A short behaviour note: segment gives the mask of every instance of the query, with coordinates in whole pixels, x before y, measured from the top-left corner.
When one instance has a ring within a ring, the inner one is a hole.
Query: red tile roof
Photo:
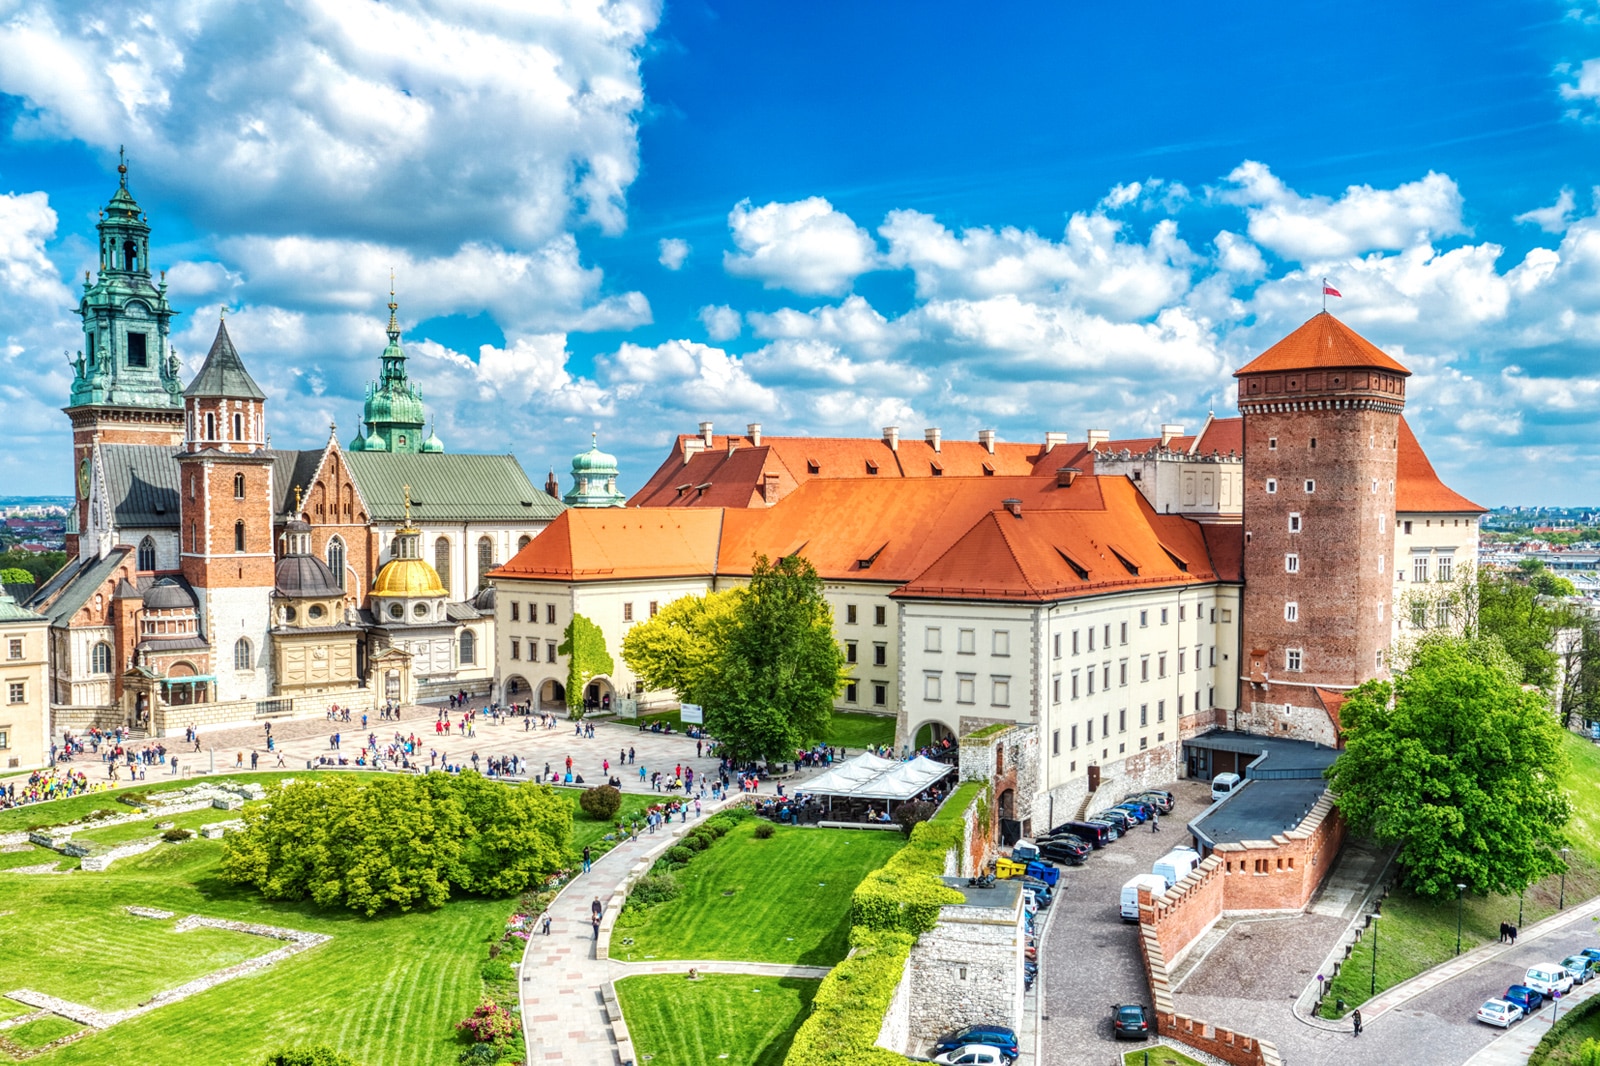
[[[1327,312],[1321,312],[1236,372],[1235,377],[1256,373],[1321,368],[1366,367],[1377,368],[1408,376],[1410,371]]]
[[[568,508],[506,564],[491,572],[496,576],[568,581],[709,575],[715,572],[723,509],[708,508],[680,510],[607,508]]]
[[[1220,455],[1243,455],[1243,419],[1238,416],[1220,419],[1212,418],[1204,429],[1194,450],[1195,454],[1209,456],[1214,452]]]
[[[1399,421],[1396,487],[1396,513],[1486,513],[1487,509],[1471,501],[1443,484],[1406,421],[1402,416]]]

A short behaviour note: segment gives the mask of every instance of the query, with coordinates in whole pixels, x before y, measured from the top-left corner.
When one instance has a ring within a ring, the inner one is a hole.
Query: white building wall
[[[901,628],[898,617],[899,608],[889,595],[898,586],[894,583],[826,582],[824,594],[833,616],[835,634],[845,655],[854,690],[847,686],[835,700],[835,709],[842,711],[860,711],[899,715],[901,704],[900,678],[901,646]],[[856,661],[849,664],[849,648],[854,645]]]
[[[1475,514],[1444,514],[1398,513],[1395,517],[1395,537],[1392,630],[1396,641],[1421,634],[1415,623],[1419,619],[1416,608],[1420,606],[1424,629],[1435,628],[1440,624],[1439,603],[1445,596],[1447,585],[1475,572],[1479,558],[1479,516]],[[1457,608],[1446,612],[1442,620],[1453,627],[1461,624],[1463,613]]]
[[[1028,604],[915,601],[903,601],[899,606],[903,660],[901,706],[897,740],[903,745],[917,742],[924,727],[932,724],[956,735],[992,722],[1036,722],[1039,704],[1035,641],[1037,607]]]
[[[206,635],[212,650],[213,672],[216,677],[215,698],[218,702],[268,699],[273,693],[272,659],[269,642],[271,588],[220,588],[195,591],[203,595],[202,606],[208,621]],[[235,645],[242,636],[251,642],[252,664],[251,669],[235,670]]]
[[[128,664],[119,663],[112,626],[93,626],[89,627],[56,629],[56,633],[65,635],[67,653],[64,663],[58,655],[53,665],[56,677],[66,681],[70,695],[69,703],[74,706],[109,706],[112,702],[113,676]],[[111,648],[111,673],[93,673],[93,647],[102,641]]]

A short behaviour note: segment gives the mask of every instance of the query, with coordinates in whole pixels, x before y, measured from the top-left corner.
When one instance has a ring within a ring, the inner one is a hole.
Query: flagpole
[[[1324,314],[1326,311],[1327,287],[1327,281],[1326,277],[1322,277],[1322,310]]]

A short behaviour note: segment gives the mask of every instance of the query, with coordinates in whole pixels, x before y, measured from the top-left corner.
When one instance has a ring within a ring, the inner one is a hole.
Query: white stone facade
[[[210,646],[215,678],[214,692],[216,701],[267,700],[274,691],[271,649],[269,644],[272,588],[261,588],[236,588],[196,589],[207,624],[207,638]],[[245,670],[235,668],[235,651],[241,638],[249,641],[251,666]]]

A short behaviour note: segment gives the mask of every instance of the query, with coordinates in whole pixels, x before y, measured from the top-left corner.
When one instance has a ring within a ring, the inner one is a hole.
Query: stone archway
[[[553,712],[566,709],[566,693],[564,684],[555,678],[548,678],[541,682],[538,691],[537,709],[547,712]]]
[[[502,702],[507,704],[514,703],[524,703],[530,700],[533,690],[526,678],[518,674],[506,676],[502,683]]]
[[[584,706],[586,711],[609,711],[614,708],[616,693],[614,686],[608,677],[598,676],[590,679],[584,688]]]
[[[936,720],[929,720],[920,724],[911,732],[913,752],[927,748],[940,746],[942,742],[948,739],[951,743],[950,750],[954,750],[956,736],[953,730],[944,722]]]

